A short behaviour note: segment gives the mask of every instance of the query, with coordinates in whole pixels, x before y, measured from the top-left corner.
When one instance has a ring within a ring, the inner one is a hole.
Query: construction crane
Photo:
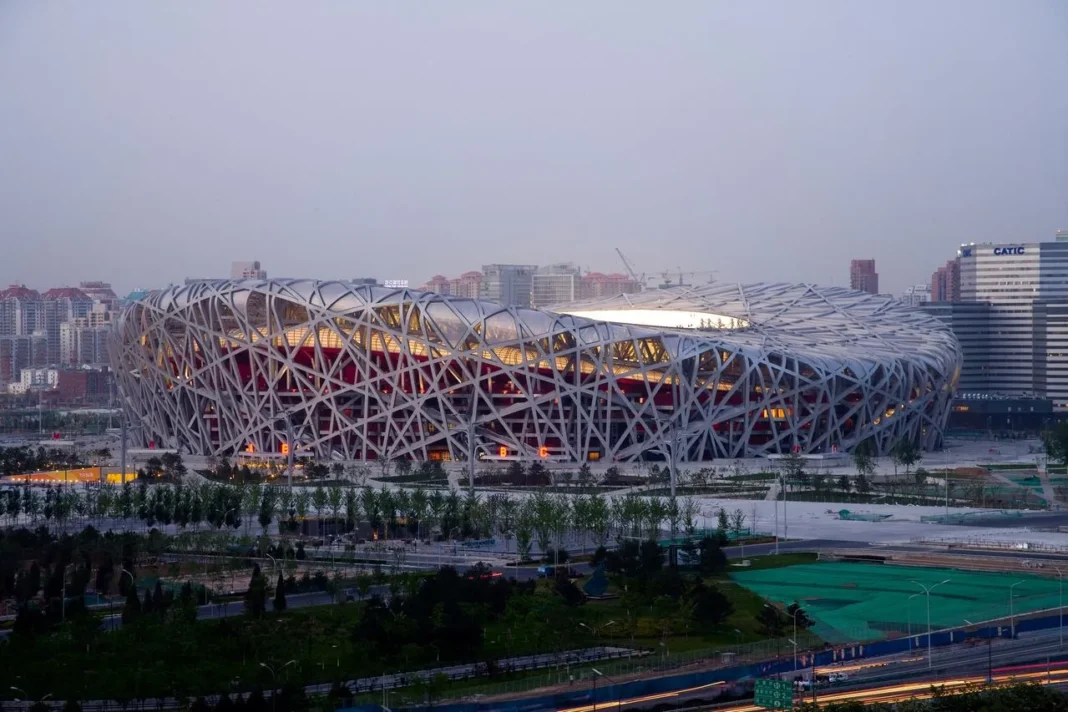
[[[714,283],[714,275],[718,274],[718,270],[689,271],[687,272],[682,271],[681,267],[677,267],[675,271],[664,271],[659,273],[663,281],[658,287],[664,289],[679,286],[688,286],[685,281],[684,277],[692,277],[700,275],[709,275],[708,284]],[[673,283],[673,278],[677,276],[678,281]]]
[[[623,263],[628,274],[632,279],[644,285],[645,281],[645,275],[644,273],[639,277],[631,266],[629,262],[620,249],[616,246],[615,250]]]

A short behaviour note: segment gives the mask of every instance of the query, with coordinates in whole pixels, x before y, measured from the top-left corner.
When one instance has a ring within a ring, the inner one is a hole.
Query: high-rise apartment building
[[[580,267],[572,263],[558,263],[539,267],[530,265],[486,265],[483,272],[467,272],[454,280],[437,274],[418,288],[422,291],[464,298],[483,299],[513,306],[545,307],[557,304],[565,304],[579,299],[606,298],[641,292],[644,285],[637,280],[623,274],[582,273]]]
[[[0,291],[0,336],[21,336],[31,334],[38,329],[42,310],[42,298],[38,292],[23,285],[12,285],[5,289]]]
[[[450,286],[451,280],[442,275],[435,275],[419,288],[422,291],[450,296],[451,292]]]
[[[43,332],[31,335],[23,336],[0,336],[0,391],[7,384],[19,380],[19,374],[23,368],[40,367],[47,364],[47,345]]]
[[[960,300],[960,265],[959,258],[955,258],[936,270],[932,275],[930,288],[931,296],[930,301],[939,302],[955,302]]]
[[[266,271],[262,269],[259,261],[238,261],[231,264],[231,279],[266,279],[267,275]]]
[[[641,292],[643,285],[637,280],[629,276],[616,273],[606,275],[598,272],[590,272],[582,277],[581,281],[579,298],[585,299],[614,297],[626,294],[635,294]]]
[[[105,310],[110,311],[115,310],[118,299],[114,292],[110,283],[99,281],[79,282],[79,289],[94,302],[94,305],[103,305]]]
[[[577,266],[571,263],[562,263],[538,267],[533,275],[532,280],[531,307],[542,307],[573,302],[579,297],[581,281],[581,271]]]
[[[60,325],[60,364],[68,366],[101,365],[108,363],[107,336],[110,330],[110,320],[111,312],[98,307],[103,305],[94,305],[94,309],[87,317],[77,318]]]
[[[473,299],[479,298],[483,276],[481,272],[474,271],[470,271],[460,275],[460,278],[449,280],[449,292],[452,296]]]
[[[533,284],[533,276],[537,268],[533,265],[491,264],[482,266],[482,280],[480,285],[479,298],[507,306],[530,307]]]
[[[874,259],[853,259],[850,264],[850,288],[854,290],[868,293],[873,295],[879,293],[879,282]]]
[[[60,328],[62,324],[81,318],[87,317],[93,306],[93,301],[80,289],[69,287],[61,287],[48,290],[42,296],[42,312],[38,330],[43,331],[47,340],[48,365],[61,363]]]

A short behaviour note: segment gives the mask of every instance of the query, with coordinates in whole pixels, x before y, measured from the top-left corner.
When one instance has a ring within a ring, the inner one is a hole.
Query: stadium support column
[[[470,409],[467,426],[467,449],[468,471],[468,481],[469,493],[473,496],[475,488],[475,463],[476,455],[475,436],[477,411],[477,386],[472,388],[471,397]]]
[[[121,445],[120,446],[120,480],[123,485],[126,481],[127,445],[127,419],[125,409],[123,409],[120,416]]]
[[[293,429],[291,420],[287,414],[286,420],[287,455],[288,489],[292,494],[294,463],[294,455],[295,445],[293,435]]]
[[[474,441],[475,425],[472,417],[468,424],[468,435],[467,439],[468,451],[467,455],[468,463],[468,477],[469,493],[474,495],[475,461],[475,448]]]
[[[676,490],[678,459],[678,450],[680,439],[680,434],[678,428],[674,427],[672,433],[671,457],[670,466],[670,495],[673,501],[676,497]]]

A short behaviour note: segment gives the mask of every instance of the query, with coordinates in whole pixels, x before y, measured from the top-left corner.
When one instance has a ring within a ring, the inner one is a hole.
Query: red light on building
[[[508,451],[506,447],[502,446],[498,450],[500,458],[504,458],[508,456]]]
[[[288,455],[289,453],[289,444],[285,442],[283,442],[282,444],[281,442],[281,447],[280,451],[282,455]]]
[[[254,453],[255,449],[254,444],[250,442],[247,446],[246,448],[246,452],[250,453]]]
[[[155,449],[156,447],[155,441],[150,441],[148,444],[149,449]]]
[[[542,446],[540,447],[539,448],[539,457],[544,459],[548,457],[548,449],[546,446]]]

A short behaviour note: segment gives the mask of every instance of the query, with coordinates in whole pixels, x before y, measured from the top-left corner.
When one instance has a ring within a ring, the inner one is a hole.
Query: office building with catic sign
[[[985,243],[962,245],[958,252],[959,274],[959,302],[924,305],[925,309],[950,325],[961,344],[964,354],[960,390],[971,392],[1031,396],[1051,399],[1058,410],[1068,408],[1068,234],[1060,233],[1055,241],[1026,243]]]
[[[880,455],[905,438],[925,448],[939,447],[960,365],[958,342],[943,323],[894,299],[835,287],[787,284],[727,284],[678,287],[569,304],[552,312],[414,290],[354,286],[348,283],[276,279],[198,282],[153,293],[129,304],[119,316],[110,347],[124,408],[144,439],[195,454],[259,453],[280,456],[290,451],[343,460],[394,458],[464,460],[472,458],[628,461],[671,458],[679,462],[773,454],[844,452],[867,440]]]

